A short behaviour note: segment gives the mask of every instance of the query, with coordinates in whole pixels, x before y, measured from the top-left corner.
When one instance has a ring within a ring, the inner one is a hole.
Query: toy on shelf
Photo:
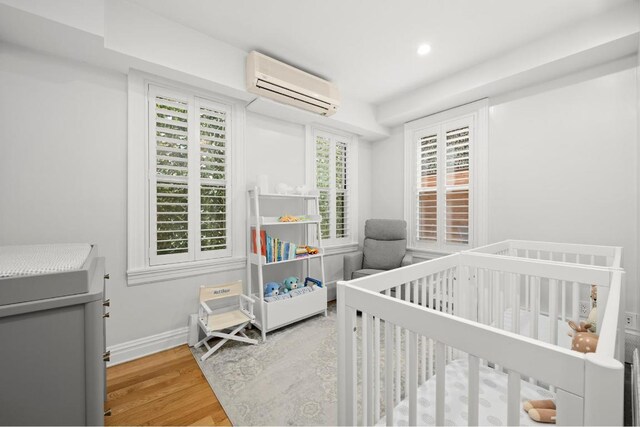
[[[318,248],[309,246],[299,246],[296,250],[296,256],[301,256],[314,255],[319,253],[319,252]]]
[[[280,217],[279,217],[278,221],[281,222],[298,222],[302,220],[300,217],[298,217],[291,215],[284,215]]]
[[[287,292],[302,287],[303,285],[299,283],[299,278],[292,276],[287,278],[283,281],[283,285],[287,291]]]
[[[307,287],[313,287],[311,288],[318,287],[322,288],[322,281],[310,277],[306,277],[304,282],[304,286]]]
[[[267,297],[272,297],[280,294],[280,289],[281,285],[279,283],[275,282],[269,282],[264,285],[264,296]]]

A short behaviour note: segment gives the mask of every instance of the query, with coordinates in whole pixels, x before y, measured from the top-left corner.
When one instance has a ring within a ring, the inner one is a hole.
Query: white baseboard
[[[108,348],[111,353],[111,359],[107,366],[112,366],[175,347],[187,343],[188,339],[188,327],[181,328],[142,338],[115,345]]]

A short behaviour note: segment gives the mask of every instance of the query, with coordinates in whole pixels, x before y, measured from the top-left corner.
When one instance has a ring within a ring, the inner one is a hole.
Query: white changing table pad
[[[0,277],[4,277],[25,276],[81,269],[91,250],[91,244],[47,244],[45,245],[5,246],[0,246]]]
[[[479,371],[479,425],[507,425],[507,389],[508,375],[490,368],[481,365]],[[452,426],[467,425],[468,409],[468,358],[462,358],[450,362],[445,369],[445,425]],[[417,409],[417,425],[435,425],[435,409],[436,377],[432,377],[418,388]],[[553,399],[556,395],[545,389],[522,380],[521,385],[521,401],[541,399]],[[409,417],[408,398],[404,400],[394,408],[394,425],[408,426]],[[532,420],[525,411],[521,409],[520,418],[520,425],[543,425]],[[376,425],[386,425],[386,417],[383,417]]]

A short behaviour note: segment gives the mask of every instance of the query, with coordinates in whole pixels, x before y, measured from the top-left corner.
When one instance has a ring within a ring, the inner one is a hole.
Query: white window
[[[357,219],[355,195],[357,194],[356,187],[357,142],[353,136],[315,128],[310,130],[307,153],[311,154],[308,164],[310,171],[310,179],[311,185],[319,190],[320,198],[319,202],[322,221],[320,226],[323,245],[330,247],[357,243]]]
[[[148,95],[150,172],[150,216],[149,220],[150,236],[150,265],[164,264],[229,256],[231,252],[229,235],[230,225],[228,214],[231,208],[227,193],[232,192],[227,178],[230,174],[228,149],[230,142],[231,116],[229,106],[213,102],[188,93],[183,93],[156,86],[150,86]]]
[[[441,252],[449,252],[483,244],[486,239],[486,146],[487,108],[485,102],[478,102],[409,123],[405,127],[405,215],[410,231],[409,246],[414,249]]]
[[[128,273],[129,283],[141,283],[199,274],[237,267],[241,265],[242,230],[234,226],[233,216],[242,213],[244,209],[236,203],[244,198],[233,196],[245,185],[233,176],[245,173],[235,168],[242,163],[235,159],[242,151],[242,133],[235,121],[241,119],[238,106],[231,101],[217,98],[190,88],[158,83],[135,73],[130,77],[129,152],[129,260]]]

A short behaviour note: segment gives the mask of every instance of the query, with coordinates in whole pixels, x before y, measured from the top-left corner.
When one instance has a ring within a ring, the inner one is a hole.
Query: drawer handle
[[[104,300],[103,305],[105,307],[110,307],[110,299],[106,299],[108,300]]]
[[[106,351],[108,352],[103,353],[103,361],[107,362],[110,361],[110,351]]]
[[[110,274],[108,273],[104,275],[104,279],[110,279]]]
[[[108,312],[103,314],[103,318],[108,318],[110,317],[110,313]]]
[[[111,416],[112,414],[112,413],[111,409],[109,409],[104,412],[104,416]]]

